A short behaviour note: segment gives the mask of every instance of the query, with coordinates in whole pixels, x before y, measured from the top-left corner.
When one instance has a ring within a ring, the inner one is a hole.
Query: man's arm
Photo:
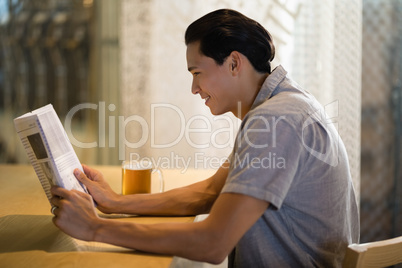
[[[257,221],[268,207],[268,202],[240,194],[226,193],[219,195],[211,210],[208,218],[202,222],[192,223],[171,223],[147,225],[103,219],[99,218],[96,213],[90,196],[77,191],[69,191],[59,187],[54,187],[51,192],[56,196],[50,201],[58,208],[54,211],[55,215],[53,219],[55,225],[68,234],[79,239],[99,241],[144,251],[179,256],[194,260],[215,263],[221,263],[249,228]],[[57,198],[58,195],[63,199]]]
[[[143,215],[194,215],[208,213],[221,191],[226,180],[229,168],[221,167],[214,175],[207,179],[187,186],[174,189],[162,193],[148,194],[141,194],[122,196],[116,206],[117,213],[123,213]]]
[[[103,178],[102,174],[95,170],[83,165],[85,174],[78,171],[75,175],[79,181],[85,184],[94,199],[98,204],[98,208],[105,213],[122,213],[144,215],[192,215],[208,213],[219,194],[226,180],[228,173],[228,161],[226,161],[213,176],[203,181],[187,186],[171,190],[163,193],[153,194],[119,195],[113,192],[110,187]]]

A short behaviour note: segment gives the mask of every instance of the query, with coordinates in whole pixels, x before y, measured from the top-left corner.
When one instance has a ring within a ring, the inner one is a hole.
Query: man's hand
[[[97,203],[98,207],[97,208],[101,211],[105,213],[111,213],[115,212],[115,205],[118,200],[121,196],[115,193],[104,179],[102,173],[85,165],[82,165],[84,170],[85,174],[78,169],[74,170],[74,174],[77,179],[86,186],[89,192],[93,198]]]
[[[85,193],[75,190],[70,191],[57,186],[52,186],[51,191],[53,196],[50,201],[51,201],[52,205],[57,208],[53,210],[54,216],[53,220],[54,224],[64,232],[78,239],[89,241],[93,241],[97,230],[101,220],[98,216],[94,207],[92,197]]]

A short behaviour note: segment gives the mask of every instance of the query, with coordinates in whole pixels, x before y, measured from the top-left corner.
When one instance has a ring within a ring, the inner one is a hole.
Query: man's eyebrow
[[[189,73],[190,72],[198,67],[192,66],[188,68]]]

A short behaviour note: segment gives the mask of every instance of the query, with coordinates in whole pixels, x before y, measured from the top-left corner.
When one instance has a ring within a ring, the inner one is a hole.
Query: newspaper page
[[[51,197],[50,189],[52,185],[57,185],[69,190],[75,189],[87,193],[86,187],[78,181],[73,174],[74,169],[79,168],[82,172],[82,167],[77,156],[59,119],[52,105],[48,105],[14,119],[14,125],[30,161],[49,200]]]

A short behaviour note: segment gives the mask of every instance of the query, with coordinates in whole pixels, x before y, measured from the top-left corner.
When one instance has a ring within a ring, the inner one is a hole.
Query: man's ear
[[[236,76],[240,70],[242,66],[242,60],[239,52],[235,51],[233,51],[229,56],[229,71],[233,74],[231,75]]]

